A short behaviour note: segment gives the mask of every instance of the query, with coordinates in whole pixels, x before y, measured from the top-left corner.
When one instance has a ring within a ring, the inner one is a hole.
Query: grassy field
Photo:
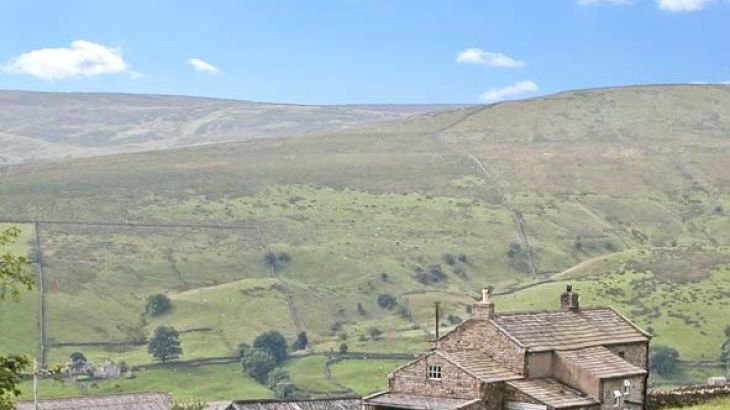
[[[674,345],[685,360],[716,360],[727,320],[721,313],[730,298],[730,182],[724,165],[730,153],[730,88],[714,86],[624,88],[568,93],[527,101],[466,108],[302,138],[278,138],[3,168],[0,196],[0,219],[67,221],[71,224],[41,223],[39,232],[46,270],[48,362],[64,361],[76,349],[96,360],[109,358],[135,365],[151,362],[142,341],[159,325],[173,325],[182,332],[183,360],[235,354],[237,344],[250,341],[263,330],[279,329],[291,342],[299,330],[308,332],[311,353],[335,351],[344,341],[351,351],[415,353],[426,349],[433,330],[433,301],[441,301],[447,327],[466,317],[465,307],[484,285],[495,285],[497,310],[555,308],[565,283],[573,283],[583,296],[583,305],[614,305],[656,334],[656,343]],[[2,309],[0,322],[19,328],[0,348],[21,351],[37,344],[37,299],[30,293],[21,305]],[[310,365],[290,362],[292,377],[312,390],[328,389],[331,382],[319,373],[322,364],[312,357]],[[173,301],[173,310],[157,318],[142,317],[146,297],[163,292]],[[376,372],[363,371],[343,385],[366,392]],[[393,294],[398,305],[386,310],[375,303],[380,294]],[[272,271],[263,258],[267,250],[286,255]],[[372,326],[382,331],[382,337],[370,337]],[[699,373],[689,371],[678,377],[699,378]],[[335,369],[347,378],[348,369],[336,365]]]
[[[713,400],[709,402],[703,404],[691,406],[683,407],[680,409],[685,410],[724,410],[730,408],[730,397],[725,399],[721,399]],[[666,409],[669,410],[679,410],[680,408],[674,409]]]

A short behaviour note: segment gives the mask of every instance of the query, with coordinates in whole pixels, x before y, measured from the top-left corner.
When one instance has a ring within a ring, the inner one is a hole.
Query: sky
[[[162,1],[0,0],[0,89],[90,92],[115,92],[190,95],[262,101],[315,104],[380,103],[488,103],[507,99],[526,98],[574,89],[657,83],[730,83],[730,0],[358,0]]]

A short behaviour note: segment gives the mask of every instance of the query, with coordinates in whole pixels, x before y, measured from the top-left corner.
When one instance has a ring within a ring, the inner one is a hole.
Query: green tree
[[[649,366],[650,370],[662,375],[667,375],[671,373],[675,370],[679,355],[678,351],[671,347],[658,345],[660,346],[655,346],[650,349],[649,358]]]
[[[730,326],[727,326],[724,330],[724,332],[726,339],[721,347],[720,356],[720,360],[725,363],[726,368],[730,373]]]
[[[71,367],[75,370],[79,370],[83,368],[86,364],[87,363],[87,359],[83,353],[79,352],[74,352],[70,354],[71,363]]]
[[[253,345],[254,348],[262,349],[264,351],[269,354],[277,366],[282,363],[287,359],[287,344],[286,340],[280,332],[273,330],[259,335],[255,339]]]
[[[343,354],[347,353],[349,348],[347,344],[343,342],[339,346],[339,353]]]
[[[245,352],[241,362],[242,367],[245,372],[256,380],[263,384],[267,381],[270,372],[276,367],[276,363],[268,352],[259,348],[248,348]]]
[[[302,350],[306,348],[308,344],[308,337],[305,331],[301,331],[297,336],[297,338],[295,341],[292,345],[292,350]]]
[[[155,330],[148,344],[148,351],[156,360],[165,362],[179,358],[182,353],[182,349],[180,345],[179,334],[173,327],[159,326]]]
[[[368,334],[373,338],[371,339],[377,340],[381,337],[382,333],[382,332],[379,328],[375,327],[370,327],[368,330]]]
[[[171,308],[172,304],[170,300],[166,295],[162,294],[156,294],[148,297],[146,301],[145,310],[145,315],[153,317],[161,315],[168,312]]]
[[[31,289],[34,283],[33,276],[28,268],[29,262],[26,257],[16,256],[9,252],[0,252],[0,301],[5,299],[8,295],[16,302],[20,300],[20,289],[24,288]],[[14,408],[14,400],[20,393],[16,385],[21,381],[21,374],[30,364],[29,357],[21,355],[0,355],[0,410],[9,410]],[[0,250],[14,243],[20,234],[21,230],[15,226],[0,230]]]
[[[269,374],[267,380],[267,387],[274,392],[275,396],[280,399],[285,399],[293,397],[294,393],[294,387],[290,380],[289,375],[283,368],[274,368]]]

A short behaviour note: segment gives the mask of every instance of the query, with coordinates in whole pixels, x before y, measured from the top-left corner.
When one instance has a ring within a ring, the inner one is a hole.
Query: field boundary
[[[42,367],[46,365],[46,330],[45,332],[46,323],[45,319],[46,313],[45,277],[45,271],[43,259],[43,253],[40,240],[40,221],[33,221],[35,244],[35,257],[38,268],[38,276],[37,283],[39,298],[39,343],[40,363]]]

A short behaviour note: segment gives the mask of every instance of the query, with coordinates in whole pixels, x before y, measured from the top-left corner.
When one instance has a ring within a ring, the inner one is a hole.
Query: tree
[[[165,362],[179,358],[182,353],[182,348],[180,347],[179,334],[173,327],[160,326],[155,329],[154,333],[149,342],[148,347],[148,352],[157,360]]]
[[[297,338],[295,341],[292,345],[292,350],[302,350],[306,348],[308,344],[308,339],[307,335],[305,331],[301,331],[297,336]]]
[[[368,333],[374,340],[378,340],[382,334],[382,331],[376,327],[371,327],[368,329]]]
[[[730,372],[730,326],[727,326],[724,330],[724,332],[726,339],[721,348],[720,356],[720,360],[724,362],[726,367],[726,371]]]
[[[156,294],[148,297],[146,303],[145,310],[145,314],[152,317],[161,315],[168,312],[172,306],[170,299],[166,295],[162,294]]]
[[[671,373],[675,370],[679,354],[677,350],[671,347],[658,345],[660,346],[655,346],[650,349],[649,358],[649,366],[650,370],[662,375],[666,375]]]
[[[28,268],[29,262],[27,258],[22,256],[17,256],[9,252],[1,252],[0,257],[0,301],[4,300],[8,295],[16,302],[20,300],[20,289],[24,288],[31,289],[34,283],[33,276]],[[14,408],[14,400],[20,393],[16,386],[21,380],[21,374],[30,364],[30,359],[23,355],[0,355],[0,410],[9,410]],[[11,227],[0,231],[0,249],[13,244],[21,233],[20,229],[16,227]]]
[[[282,368],[275,368],[268,374],[267,385],[270,390],[272,390],[277,398],[281,399],[292,398],[294,391],[294,387],[289,378],[289,374]]]
[[[260,348],[249,348],[245,353],[241,361],[242,369],[249,375],[262,384],[266,382],[270,372],[277,366],[274,360],[268,352]]]
[[[283,363],[287,358],[287,344],[286,340],[280,332],[274,330],[258,335],[254,341],[253,347],[261,349],[268,353],[274,361],[276,365]]]
[[[339,345],[339,353],[344,354],[348,352],[348,345],[344,342]]]
[[[377,297],[377,303],[381,308],[390,310],[394,308],[398,303],[396,298],[392,295],[388,294],[382,294]]]
[[[87,360],[84,354],[80,352],[73,352],[70,356],[72,369],[76,370],[80,370],[87,364]]]

